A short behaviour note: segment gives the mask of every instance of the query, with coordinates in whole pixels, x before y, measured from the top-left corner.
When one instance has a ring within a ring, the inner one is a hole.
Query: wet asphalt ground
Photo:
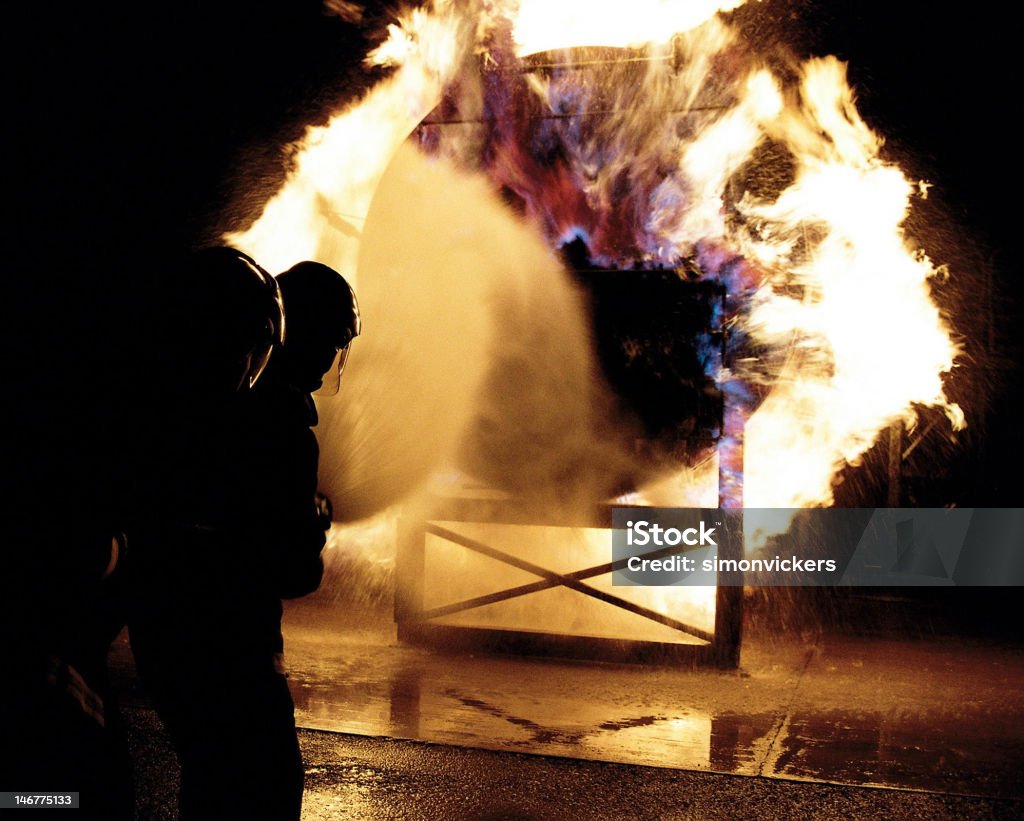
[[[390,739],[301,730],[300,740],[307,771],[303,819],[349,819],[363,821],[391,819],[422,819],[426,821],[554,821],[564,819],[724,819],[749,818],[786,819],[841,818],[872,819],[1010,819],[1024,816],[1024,804],[1013,800],[715,774],[483,750]],[[148,819],[176,819],[177,774],[173,755],[155,715],[150,710],[129,707],[126,711],[136,768],[138,817]]]
[[[408,646],[396,641],[387,614],[374,609],[355,619],[351,606],[316,596],[289,605],[285,620],[286,654],[306,772],[304,819],[458,819],[979,818],[1024,818],[1024,708],[1018,696],[1024,681],[1024,652],[1012,641],[935,633],[906,635],[787,630],[755,624],[745,637],[740,669],[727,671],[502,657]],[[122,635],[110,659],[123,701],[136,769],[138,818],[175,819],[176,764],[162,727],[134,677],[127,640]]]

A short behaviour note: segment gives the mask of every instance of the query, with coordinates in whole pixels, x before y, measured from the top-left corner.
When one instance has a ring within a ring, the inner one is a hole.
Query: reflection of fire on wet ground
[[[285,621],[292,689],[301,727],[535,754],[720,772],[802,781],[879,785],[943,792],[940,814],[949,813],[959,794],[1020,797],[1021,706],[1005,697],[1024,679],[1024,665],[1015,649],[958,636],[952,653],[950,637],[865,639],[839,633],[800,635],[807,623],[754,629],[744,648],[743,672],[590,664],[479,655],[454,657],[386,642],[371,643],[325,626],[332,623],[314,599],[290,605]],[[822,806],[814,792],[800,810]],[[1016,805],[1003,805],[991,811],[1004,815]],[[992,817],[988,812],[967,813],[971,817]]]

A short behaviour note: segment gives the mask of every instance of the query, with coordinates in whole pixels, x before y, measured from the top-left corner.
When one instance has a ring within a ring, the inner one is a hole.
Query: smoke
[[[360,244],[357,277],[365,333],[356,341],[340,395],[320,402],[321,487],[334,501],[336,517],[342,521],[360,520],[418,493],[438,471],[459,470],[490,486],[557,508],[606,496],[615,481],[608,478],[626,470],[629,462],[621,448],[606,439],[611,404],[597,374],[584,301],[554,255],[538,234],[500,202],[482,177],[469,175],[441,159],[429,159],[408,144],[398,151],[375,193]]]

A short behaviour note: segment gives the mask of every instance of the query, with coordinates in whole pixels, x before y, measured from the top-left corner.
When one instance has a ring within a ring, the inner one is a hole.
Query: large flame
[[[294,168],[287,181],[265,207],[259,219],[245,232],[228,234],[224,240],[254,254],[269,270],[282,271],[299,259],[314,258],[326,262],[355,281],[359,237],[376,188],[394,154],[416,125],[439,101],[459,57],[460,30],[466,23],[438,3],[431,14],[417,9],[399,24],[391,26],[391,37],[366,59],[376,65],[401,65],[401,69],[372,89],[361,101],[332,118],[326,126],[309,128],[299,148]]]
[[[695,28],[708,20],[718,11],[729,11],[743,4],[743,0],[636,0],[626,8],[617,0],[563,0],[557,3],[546,0],[518,0],[512,17],[515,52],[519,57],[578,45],[632,47],[667,43],[678,33]]]
[[[746,493],[749,506],[798,507],[831,501],[831,479],[839,466],[855,462],[872,445],[881,430],[898,419],[914,425],[917,404],[943,407],[955,429],[965,425],[961,409],[946,399],[941,376],[952,369],[957,349],[929,291],[929,280],[939,273],[924,253],[913,248],[901,229],[917,189],[897,167],[879,160],[880,140],[860,119],[845,79],[845,67],[835,59],[813,60],[804,66],[798,105],[765,124],[769,133],[786,143],[796,160],[796,180],[772,203],[745,198],[739,207],[756,224],[760,239],[740,235],[742,251],[780,274],[779,286],[801,286],[802,298],[781,295],[779,287],[764,290],[749,316],[752,335],[769,342],[782,336],[799,340],[799,349],[784,367],[769,398],[747,424]],[[807,231],[817,236],[808,244]]]
[[[946,398],[943,381],[959,351],[929,289],[941,270],[906,236],[903,226],[915,198],[925,190],[880,156],[882,141],[859,117],[842,63],[829,57],[795,65],[792,61],[759,57],[716,11],[734,9],[741,1],[651,0],[629,3],[524,0],[486,3],[486,13],[470,13],[446,0],[437,0],[393,25],[389,39],[368,59],[395,72],[324,127],[310,129],[299,149],[296,169],[251,229],[228,238],[268,266],[280,270],[300,258],[317,257],[353,278],[373,275],[357,269],[360,234],[376,187],[399,145],[443,99],[462,125],[429,133],[436,151],[520,198],[533,230],[556,248],[574,229],[588,237],[593,259],[619,265],[673,266],[694,259],[705,277],[719,279],[732,289],[736,328],[757,347],[783,352],[766,378],[765,363],[737,363],[712,375],[733,399],[725,434],[743,436],[743,503],[749,507],[794,507],[829,504],[836,471],[859,460],[886,427],[899,419],[913,427],[919,406],[941,407],[955,429],[964,426],[963,413]],[[556,160],[542,165],[523,143],[523,102],[502,98],[504,77],[518,78],[546,118],[541,137],[559,142]],[[525,55],[578,46],[630,46],[632,58],[581,68],[569,57],[549,72],[529,72],[520,62]],[[683,475],[658,487],[658,501],[684,500],[687,481]],[[738,387],[756,382],[764,401],[758,406]],[[763,157],[774,157],[771,185],[758,170]],[[492,72],[481,81],[481,63]]]

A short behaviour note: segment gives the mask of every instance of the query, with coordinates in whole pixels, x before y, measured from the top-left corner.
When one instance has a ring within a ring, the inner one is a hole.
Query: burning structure
[[[831,57],[803,62],[744,37],[729,17],[738,1],[650,0],[631,7],[627,20],[615,4],[515,2],[464,4],[437,0],[405,15],[367,61],[391,69],[363,98],[307,134],[296,150],[294,171],[250,229],[227,238],[274,269],[298,258],[320,258],[356,281],[368,327],[347,379],[347,397],[322,404],[323,484],[346,521],[361,519],[401,503],[424,519],[434,516],[422,488],[454,474],[516,497],[546,522],[616,496],[638,504],[796,508],[831,504],[836,473],[857,461],[894,422],[914,428],[920,407],[939,408],[950,431],[965,426],[964,413],[948,397],[944,381],[957,363],[958,345],[930,287],[944,273],[904,230],[910,210],[929,190],[879,155],[883,141],[861,120],[841,62]]]
[[[783,507],[829,503],[835,469],[856,460],[894,419],[914,424],[916,406],[939,405],[958,429],[965,420],[946,398],[942,379],[953,367],[957,347],[928,287],[941,272],[902,230],[913,199],[928,191],[878,156],[882,141],[859,118],[841,64],[833,58],[771,68],[780,55],[764,55],[735,35],[712,6],[695,13],[693,3],[653,3],[649,21],[637,12],[635,31],[624,31],[616,14],[601,22],[600,11],[562,4],[564,20],[528,3],[469,15],[453,4],[440,3],[411,13],[369,59],[396,69],[362,100],[305,138],[292,176],[250,230],[230,238],[273,266],[297,256],[319,256],[356,277],[362,292],[373,291],[384,264],[366,247],[374,236],[366,217],[381,180],[401,144],[410,138],[459,169],[514,203],[502,216],[552,249],[585,237],[587,258],[604,267],[694,271],[703,280],[723,282],[741,307],[735,326],[765,354],[743,358],[735,371],[707,365],[716,384],[740,393],[764,385],[768,368],[774,371],[765,401],[748,421],[744,482],[746,504]],[[420,268],[409,280],[432,273],[427,246],[404,252],[401,246],[425,241],[409,227],[382,240],[395,269],[404,253]],[[494,298],[504,279],[483,265],[464,277],[482,281],[471,310],[509,310]],[[520,276],[543,279],[548,301],[566,275],[552,255],[542,270]],[[471,223],[443,224],[444,214],[431,227],[477,234],[486,255],[498,240]],[[568,51],[558,64],[551,50],[610,43],[633,51]],[[430,205],[413,197],[408,177],[392,210]],[[361,370],[388,371],[376,350],[363,352]],[[438,292],[455,285],[450,275],[430,286]],[[880,326],[901,334],[902,345],[878,332]],[[435,201],[451,200],[454,190],[434,190]],[[388,316],[381,314],[377,335],[390,331]],[[466,263],[455,259],[433,263],[443,269]],[[664,26],[672,6],[681,23]],[[520,253],[517,268],[538,266]],[[532,350],[549,363],[555,350]],[[880,284],[893,299],[874,299]],[[373,399],[355,384],[351,394]],[[420,295],[404,281],[409,300]],[[582,21],[578,34],[566,20]],[[435,183],[445,184],[437,162]]]

